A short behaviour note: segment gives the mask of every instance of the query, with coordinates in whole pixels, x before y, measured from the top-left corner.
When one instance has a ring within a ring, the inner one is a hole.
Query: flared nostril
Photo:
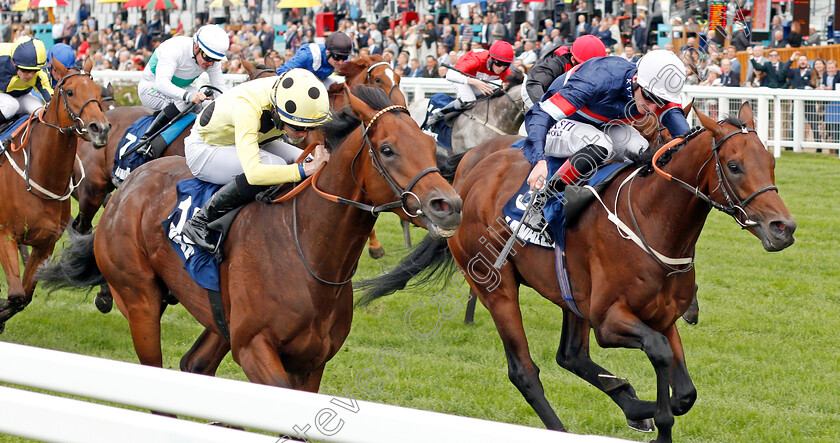
[[[781,237],[791,237],[796,229],[796,222],[788,222],[780,220],[777,220],[770,223],[771,229],[774,235]]]
[[[453,211],[452,205],[446,200],[441,198],[431,200],[429,204],[434,213],[438,215],[444,215],[452,213]]]

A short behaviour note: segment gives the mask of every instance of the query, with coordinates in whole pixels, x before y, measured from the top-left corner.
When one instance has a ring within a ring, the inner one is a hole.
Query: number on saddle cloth
[[[221,247],[216,251],[215,255],[196,246],[182,234],[183,227],[190,218],[197,213],[221,186],[203,181],[195,178],[181,180],[177,184],[177,197],[176,206],[168,218],[161,223],[164,231],[176,252],[184,263],[184,268],[198,285],[208,290],[220,291],[219,270],[219,263],[223,260]],[[231,211],[208,226],[213,230],[219,233],[218,244],[222,243],[235,217],[241,209],[241,207]]]
[[[114,160],[114,168],[112,172],[112,182],[118,187],[127,178],[131,171],[145,163],[160,156],[167,146],[173,141],[188,127],[194,122],[197,114],[187,113],[180,119],[174,122],[156,138],[151,141],[151,151],[156,153],[152,156],[147,156],[139,151],[131,151],[138,141],[145,133],[154,120],[156,115],[143,116],[128,128],[119,143]],[[127,151],[131,153],[126,156]]]

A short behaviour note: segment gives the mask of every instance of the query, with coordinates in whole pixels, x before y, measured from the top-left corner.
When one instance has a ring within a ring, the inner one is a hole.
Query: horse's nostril
[[[771,228],[774,233],[779,236],[792,236],[796,228],[796,223],[787,223],[781,220],[777,220],[770,223]]]
[[[438,213],[445,213],[450,212],[451,206],[448,202],[443,199],[435,199],[430,202],[430,204],[433,210]]]

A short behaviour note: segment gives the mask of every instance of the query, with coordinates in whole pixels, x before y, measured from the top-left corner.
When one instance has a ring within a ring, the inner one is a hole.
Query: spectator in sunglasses
[[[325,44],[310,43],[301,46],[294,55],[277,69],[278,76],[294,68],[301,68],[314,73],[316,77],[322,81],[327,88],[334,82],[329,76],[348,58],[352,49],[352,39],[342,32],[337,31],[330,34],[327,38]]]

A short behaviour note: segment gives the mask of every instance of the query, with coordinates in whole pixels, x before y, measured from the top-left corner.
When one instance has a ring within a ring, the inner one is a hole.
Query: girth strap
[[[222,298],[220,291],[208,289],[208,296],[213,317],[217,327],[225,338],[230,342],[230,334],[226,320]]]

